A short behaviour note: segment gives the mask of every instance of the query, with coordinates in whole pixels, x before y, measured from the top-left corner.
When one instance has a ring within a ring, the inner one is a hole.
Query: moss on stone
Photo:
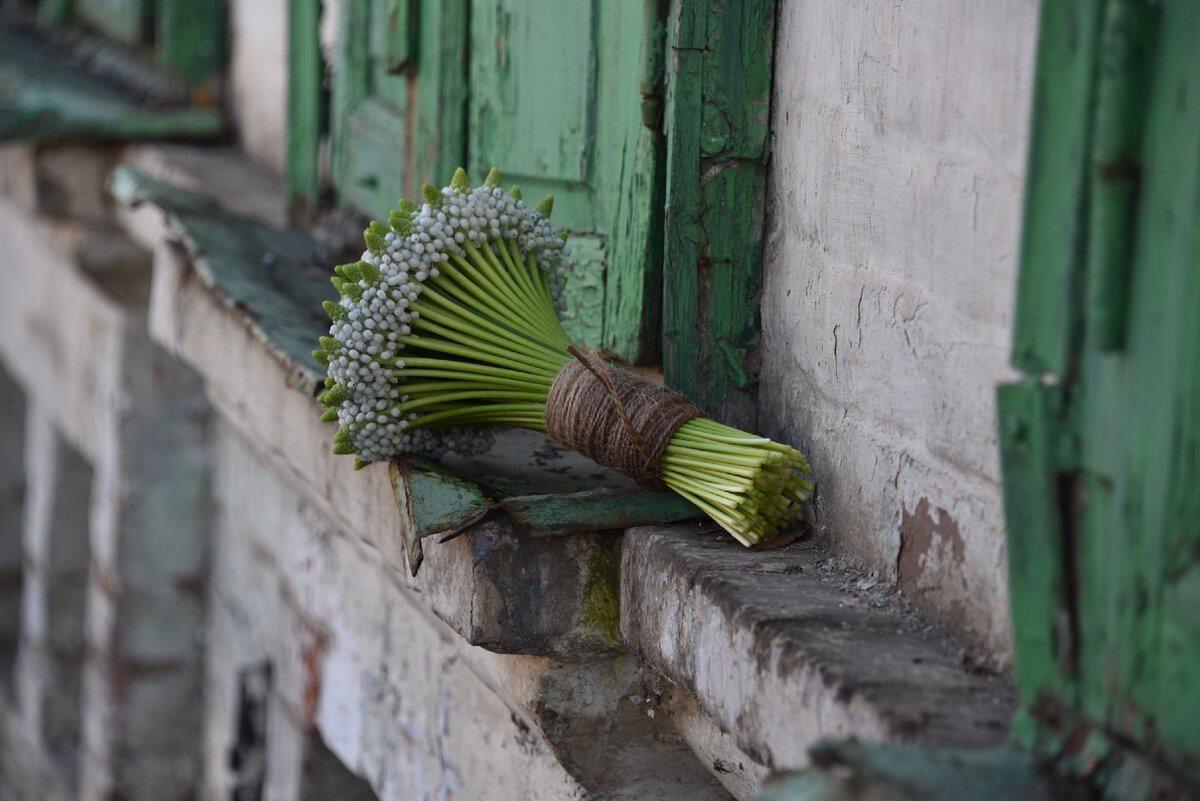
[[[591,551],[586,563],[582,597],[582,624],[595,630],[608,641],[619,642],[619,626],[620,540],[616,540],[612,547],[597,548]]]

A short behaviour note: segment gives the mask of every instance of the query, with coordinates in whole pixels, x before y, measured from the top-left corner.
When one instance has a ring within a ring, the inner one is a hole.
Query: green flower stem
[[[497,243],[500,256],[504,263],[503,269],[519,284],[525,297],[530,301],[532,307],[542,310],[545,305],[539,292],[539,288],[535,285],[530,276],[522,267],[518,268],[514,262],[510,253],[509,240],[502,240]],[[485,252],[493,258],[497,258],[489,244],[485,243]],[[561,328],[556,316],[554,322],[557,327]]]
[[[407,379],[416,378],[442,378],[451,380],[444,382],[439,382],[439,386],[457,386],[478,385],[492,387],[509,387],[517,389],[525,389],[531,387],[538,387],[548,392],[551,381],[542,382],[528,377],[513,377],[509,375],[488,376],[486,381],[477,381],[481,376],[470,372],[449,370],[406,369],[394,371],[397,375]],[[414,391],[413,387],[419,385],[405,381],[405,392],[411,395]]]
[[[439,239],[415,237],[422,222],[416,204],[404,203],[388,222],[401,239],[385,238],[387,227],[375,222],[365,235],[369,252],[360,263],[338,266],[335,284],[344,295],[342,305],[326,305],[335,323],[316,355],[332,371],[321,401],[331,408],[322,419],[340,419],[343,427],[335,438],[335,453],[364,453],[361,463],[411,448],[437,448],[438,437],[408,430],[509,424],[545,432],[545,401],[558,373],[569,362],[572,343],[556,313],[551,287],[557,287],[565,252],[544,222],[552,207],[549,198],[534,209],[521,205],[517,188],[503,198],[492,190],[499,185],[499,174],[492,171],[481,189],[472,189],[464,171],[458,171],[448,193],[424,187],[425,201],[435,208],[454,193],[477,210],[469,215],[447,210],[456,231],[467,235],[459,249]],[[663,483],[696,505],[746,546],[767,539],[795,520],[813,490],[806,457],[789,446],[698,417],[682,425],[665,448],[659,463]],[[481,236],[470,230],[479,209],[503,209],[521,232],[516,238]],[[375,414],[373,404],[378,384],[356,384],[358,372],[348,369],[346,356],[373,371],[374,380],[395,381],[386,393],[387,419],[363,420]],[[345,316],[371,287],[397,302],[381,312],[375,303],[359,305],[367,311],[364,326],[348,327]],[[381,319],[392,343],[388,359],[377,358],[376,321]],[[400,264],[417,271],[404,274],[404,284],[379,285],[382,274],[394,275]],[[435,250],[416,250],[421,241]]]
[[[515,363],[534,369],[537,374],[544,374],[549,370],[557,371],[552,363],[525,357],[521,354],[508,353],[496,355],[490,352],[432,338],[409,335],[397,336],[397,341],[406,346],[461,356],[466,358],[497,365],[502,367]]]
[[[535,382],[544,381],[548,388],[554,378],[543,372],[532,373],[516,370],[511,366],[501,367],[493,365],[418,356],[408,356],[403,359],[396,359],[392,362],[403,361],[406,366],[393,371],[397,376],[420,375],[420,373],[411,373],[407,371],[426,369],[444,372],[465,373],[475,376],[482,375],[506,378],[511,377],[517,380]]]
[[[451,406],[461,400],[490,399],[501,398],[514,401],[544,402],[544,398],[539,396],[538,392],[513,392],[499,393],[493,389],[465,390],[441,393],[430,397],[415,398],[398,405],[404,413],[432,407]]]
[[[471,331],[462,331],[441,325],[435,321],[427,321],[423,319],[415,322],[420,324],[419,332],[425,334],[435,334],[449,343],[456,343],[465,347],[478,350],[481,354],[490,354],[499,358],[509,357],[514,359],[518,354],[526,363],[548,366],[551,370],[554,365],[553,354],[549,352],[539,352],[532,348],[525,348],[515,353],[502,342],[498,344],[486,344],[483,340],[490,338],[482,336],[474,338]],[[427,343],[435,339],[434,337],[423,337]]]
[[[474,299],[471,304],[480,303],[500,318],[512,322],[518,322],[518,316],[513,311],[515,304],[482,278],[475,266],[457,254],[450,254],[451,261],[440,268],[440,276],[430,284],[440,288],[446,284],[441,279],[445,275],[465,288]]]
[[[490,342],[502,348],[516,349],[531,355],[536,354],[553,356],[558,354],[552,347],[505,329],[465,310],[458,315],[427,305],[423,301],[412,304],[410,308],[422,315],[413,323],[418,329],[428,329],[427,319],[447,327],[437,333],[469,345],[473,337]]]

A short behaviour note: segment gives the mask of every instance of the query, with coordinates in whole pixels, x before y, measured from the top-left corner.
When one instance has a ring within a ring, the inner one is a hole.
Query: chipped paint
[[[945,508],[932,506],[928,498],[921,498],[914,511],[903,507],[900,528],[900,548],[897,565],[899,587],[910,600],[929,617],[950,630],[961,630],[969,625],[966,600],[969,594],[969,586],[965,570],[965,543],[958,523]]]

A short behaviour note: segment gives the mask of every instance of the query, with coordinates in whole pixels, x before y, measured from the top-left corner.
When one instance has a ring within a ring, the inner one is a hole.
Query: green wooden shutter
[[[225,3],[221,0],[41,0],[38,7],[43,20],[57,25],[80,24],[95,31],[118,45],[153,56],[153,63],[164,68],[171,81],[181,82],[184,91],[202,104],[212,105],[216,102],[215,87],[225,62]]]
[[[1017,679],[1027,713],[1020,732],[1031,741],[1061,742],[1082,724],[1165,758],[1194,779],[1200,779],[1200,673],[1200,406],[1200,50],[1195,45],[1200,6],[1185,0],[1156,3],[1128,0],[1090,0],[1043,5],[1014,359],[1032,377],[1000,392],[1001,432],[1016,637]]]
[[[555,196],[554,220],[569,232],[575,271],[568,282],[569,308],[564,322],[571,335],[587,344],[606,347],[630,361],[652,361],[658,353],[656,320],[659,306],[661,251],[660,136],[643,124],[639,85],[645,24],[642,1],[566,3],[549,0],[488,0],[472,5],[469,134],[470,170],[476,177],[497,166],[508,183],[520,184],[527,199],[534,202],[548,194]]]
[[[758,300],[761,286],[774,36],[775,3],[762,0],[673,0],[670,8],[665,122],[668,136],[663,364],[668,384],[723,421],[753,429],[756,424],[756,389],[760,327]]]
[[[423,182],[443,186],[465,159],[465,127],[467,8],[465,0],[422,2],[418,0],[344,0],[342,10],[333,96],[333,180],[343,199],[376,218],[385,219],[400,197],[417,198]]]
[[[76,16],[79,20],[92,27],[119,43],[134,47],[147,44],[152,23],[152,7],[148,0],[74,0]]]
[[[478,182],[493,165],[533,203],[548,193],[555,196],[554,221],[569,232],[576,270],[568,282],[569,306],[565,322],[571,334],[587,345],[606,347],[631,361],[652,361],[658,353],[657,322],[660,307],[662,135],[643,124],[641,82],[645,5],[639,0],[577,4],[503,1],[471,3],[469,21],[466,2],[346,0],[343,15],[333,103],[333,173],[341,197],[373,217],[385,218],[400,196],[416,197],[423,182],[443,186],[460,165]]]

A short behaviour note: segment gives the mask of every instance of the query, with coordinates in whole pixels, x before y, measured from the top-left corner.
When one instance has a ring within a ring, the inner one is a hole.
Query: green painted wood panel
[[[150,0],[74,0],[75,13],[78,19],[116,42],[131,46],[137,46],[149,43],[152,38],[152,18],[153,7]]]
[[[73,10],[74,0],[42,0],[37,6],[39,18],[50,24],[61,25],[68,23]]]
[[[1115,301],[1128,305],[1128,326],[1121,351],[1101,350],[1091,339],[1081,352],[1077,424],[1081,425],[1082,461],[1088,492],[1081,528],[1082,698],[1085,713],[1127,738],[1165,749],[1200,778],[1200,594],[1200,502],[1200,324],[1200,50],[1195,47],[1195,32],[1200,30],[1200,5],[1179,1],[1162,3],[1153,79],[1142,84],[1149,105],[1140,170],[1141,186],[1128,296]],[[1105,323],[1088,317],[1088,326]]]
[[[1092,56],[1092,84],[1077,90],[1099,99],[1083,124],[1063,122],[1062,109],[1036,105],[1034,148],[1065,154],[1056,169],[1085,183],[1074,190],[1073,212],[1059,187],[1031,176],[1027,209],[1056,207],[1071,224],[1071,247],[1061,240],[1055,249],[1027,233],[1019,297],[1017,341],[1029,343],[1025,370],[1042,370],[1056,358],[1064,379],[1054,387],[1008,389],[1001,393],[1002,434],[1012,570],[1018,677],[1030,717],[1043,741],[1061,742],[1082,719],[1200,782],[1200,522],[1200,221],[1200,52],[1193,39],[1200,26],[1200,6],[1181,0],[1153,4],[1132,0],[1110,0],[1102,4],[1070,4],[1087,25],[1044,28],[1040,49],[1070,49],[1090,30],[1100,31]],[[1061,277],[1073,272],[1074,287],[1056,309],[1060,318],[1075,318],[1079,330],[1064,336],[1064,327],[1047,325],[1048,301],[1029,290],[1045,274]],[[1041,441],[1024,446],[1045,457],[1023,461],[1009,426]],[[1062,398],[1059,412],[1036,403],[1039,392]],[[1122,125],[1144,122],[1134,134],[1111,128],[1114,118]],[[1111,279],[1114,269],[1124,291],[1093,285]],[[1121,319],[1121,337],[1111,337],[1113,319]],[[1082,137],[1103,146],[1076,148]],[[1096,209],[1124,206],[1119,215]],[[1113,203],[1113,192],[1132,197]],[[1108,169],[1114,153],[1120,170]]]
[[[219,105],[218,83],[225,63],[226,3],[222,0],[42,0],[37,5],[39,16],[48,23],[59,26],[75,24],[94,30],[104,38],[145,58],[139,66],[157,71],[150,61],[166,70],[162,83],[180,81],[194,105],[215,106]],[[174,99],[182,96],[176,86],[162,90]]]
[[[218,0],[156,0],[156,56],[159,63],[182,80],[192,92],[193,101],[215,105],[217,99],[217,85],[225,60],[225,3]]]
[[[321,0],[289,0],[287,149],[285,182],[289,207],[300,218],[317,205],[321,192],[319,153],[326,122],[327,94],[324,90],[324,63],[320,45]]]
[[[1064,568],[1068,550],[1063,528],[1061,488],[1071,475],[1072,465],[1064,463],[1061,438],[1064,401],[1060,387],[1044,386],[1036,378],[999,389],[997,402],[1008,537],[1009,576],[1014,627],[1015,675],[1022,708],[1031,709],[1047,698],[1074,705],[1075,633],[1069,624],[1073,592],[1069,573]],[[1015,732],[1019,738],[1030,742],[1037,737],[1028,717],[1015,721]]]
[[[555,224],[570,232],[575,264],[567,286],[569,309],[565,322],[569,334],[586,344],[603,347],[632,362],[650,362],[658,357],[657,319],[660,307],[662,134],[643,125],[641,84],[644,50],[653,55],[662,51],[644,32],[662,36],[662,25],[648,25],[645,2],[628,0],[564,4],[550,0],[489,0],[472,4],[469,112],[469,170],[477,180],[495,165],[509,184],[520,184],[527,201],[553,194]],[[659,5],[651,3],[650,23]]]
[[[0,139],[33,142],[152,139],[211,139],[223,133],[224,123],[219,109],[184,106],[147,106],[141,98],[131,96],[88,71],[76,68],[59,51],[52,49],[25,33],[0,26]]]
[[[1013,341],[1013,364],[1033,374],[1049,372],[1063,377],[1068,373],[1074,340],[1078,335],[1080,280],[1090,139],[1093,74],[1104,0],[1072,0],[1068,2],[1043,2],[1041,9],[1038,44],[1023,223],[1022,264],[1019,275]]]
[[[332,101],[333,179],[343,199],[367,214],[384,220],[400,197],[417,198],[422,182],[442,185],[465,160],[465,127],[467,8],[465,0],[422,3],[416,11],[387,0],[349,0],[341,4],[342,16]],[[395,34],[400,16],[417,30],[417,36]],[[406,42],[404,53],[392,53],[399,42]]]
[[[664,370],[669,384],[687,395],[720,420],[748,427],[755,426],[755,397],[760,325],[758,304],[761,282],[775,4],[747,0],[690,2],[676,0],[671,5],[665,122],[668,136],[666,189],[664,284]]]

